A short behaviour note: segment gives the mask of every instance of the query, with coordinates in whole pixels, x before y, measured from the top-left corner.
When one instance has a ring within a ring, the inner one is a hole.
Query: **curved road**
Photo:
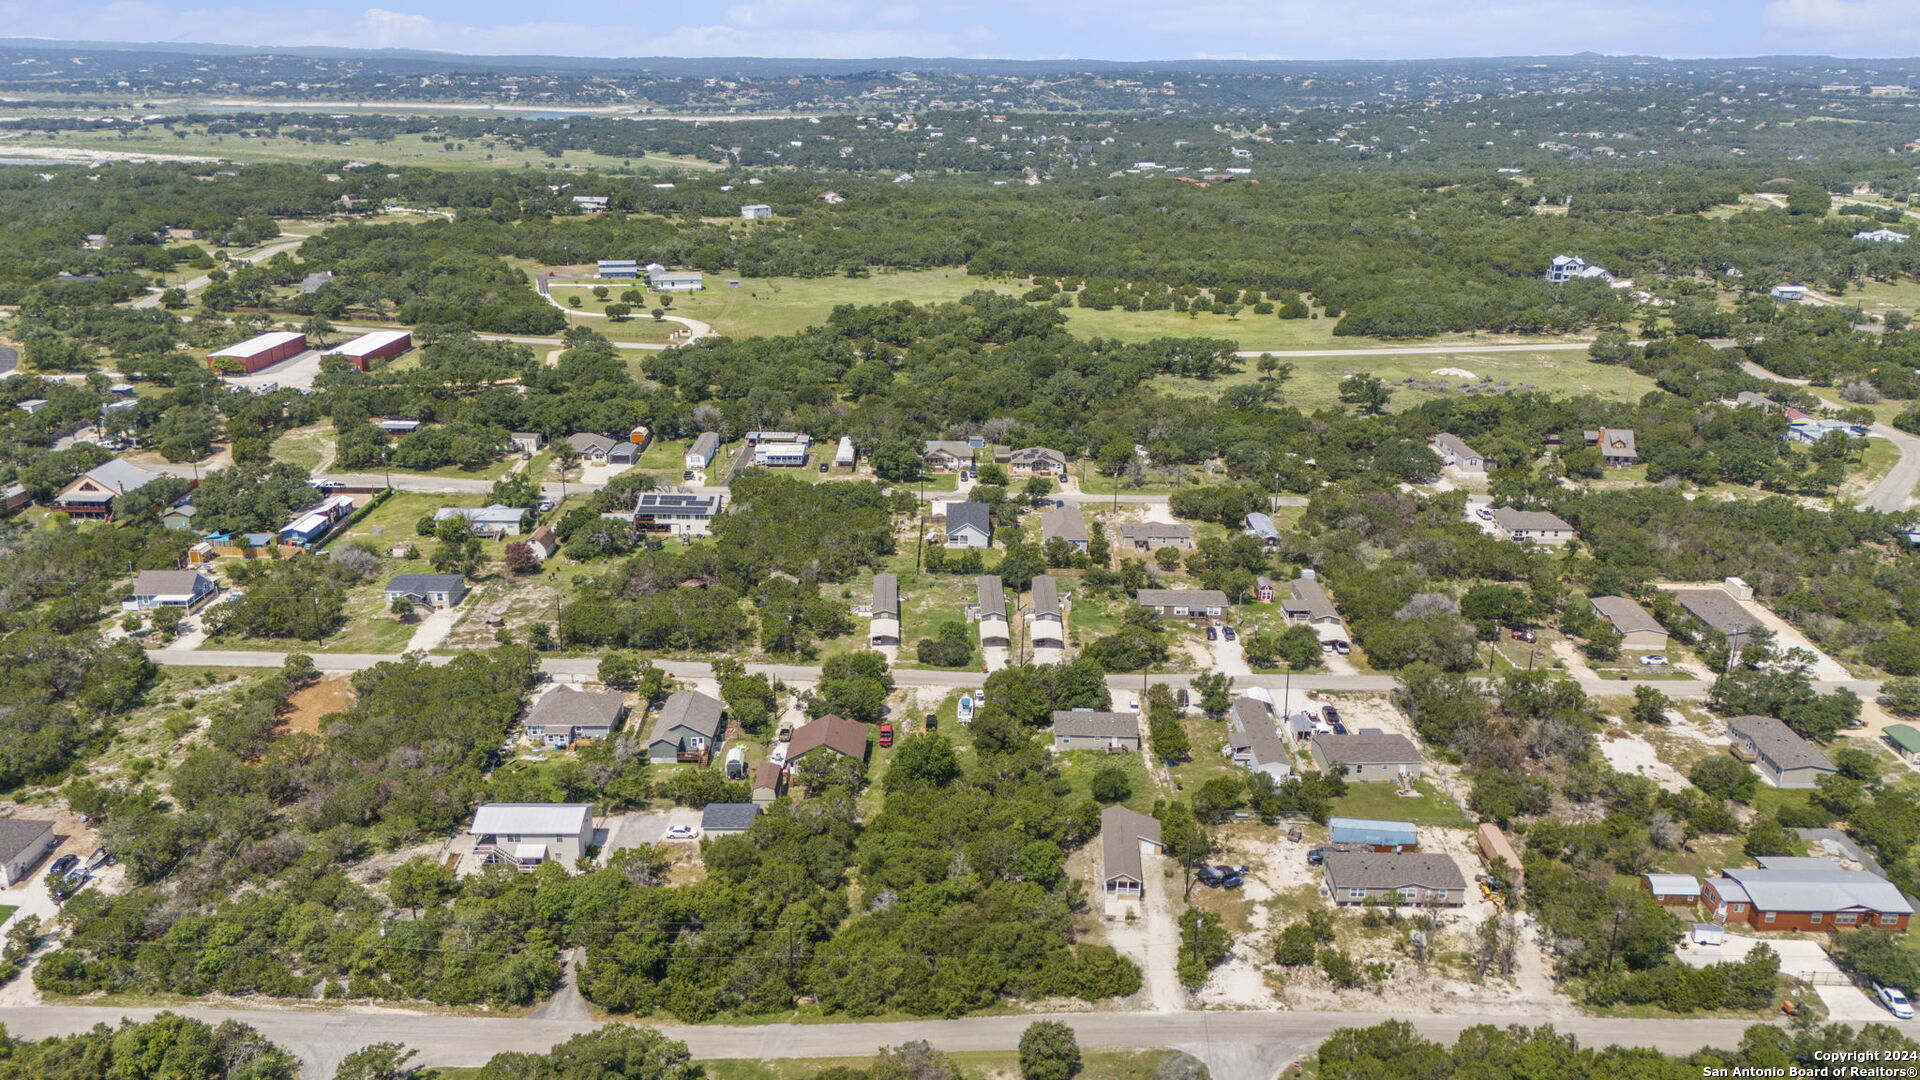
[[[1478,1015],[1408,1015],[1398,1012],[1189,1011],[1038,1014],[908,1022],[659,1026],[663,1034],[686,1043],[695,1058],[775,1059],[862,1056],[913,1040],[925,1040],[942,1051],[1012,1050],[1027,1026],[1037,1019],[1057,1019],[1073,1027],[1082,1046],[1093,1048],[1179,1048],[1209,1064],[1214,1080],[1268,1080],[1306,1055],[1334,1030],[1404,1018],[1428,1036],[1448,1041],[1471,1025],[1549,1024],[1589,1045],[1625,1044],[1683,1054],[1707,1047],[1735,1047],[1750,1022],[1721,1019],[1645,1020],[1557,1016],[1546,1012]],[[470,1017],[379,1011],[184,1007],[173,1011],[216,1024],[229,1019],[249,1024],[299,1057],[305,1076],[330,1077],[342,1057],[355,1048],[379,1041],[399,1042],[419,1050],[418,1065],[473,1068],[503,1050],[539,1051],[600,1025],[590,1020]],[[150,1019],[162,1009],[93,1006],[0,1007],[0,1022],[12,1036],[33,1039],[83,1032],[97,1023]]]
[[[1883,423],[1876,422],[1869,427],[1871,435],[1888,440],[1898,449],[1900,456],[1895,464],[1857,504],[1857,509],[1896,513],[1904,512],[1912,505],[1914,489],[1920,484],[1920,439]],[[1805,388],[1811,384],[1806,380],[1794,379],[1776,374],[1749,360],[1740,365],[1745,373],[1759,378]],[[1836,410],[1847,407],[1822,397],[1820,401]]]

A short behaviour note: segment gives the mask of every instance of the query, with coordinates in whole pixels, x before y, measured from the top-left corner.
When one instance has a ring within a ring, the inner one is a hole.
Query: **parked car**
[[[793,729],[791,725],[784,725],[779,729],[778,736],[779,741],[783,743],[790,742],[793,734]]]
[[[683,470],[683,481],[691,481],[695,478],[695,474],[693,470]]]
[[[1324,705],[1321,710],[1321,717],[1324,722],[1331,724],[1336,724],[1340,722],[1341,716],[1337,708],[1332,705]]]
[[[1348,733],[1348,731],[1341,722],[1331,722],[1332,734],[1339,735],[1343,735]]]
[[[929,731],[935,730],[937,726],[938,718],[936,713],[926,713],[923,718],[924,730]]]
[[[890,747],[893,743],[893,736],[894,732],[892,724],[883,722],[879,727],[879,746],[883,747]]]
[[[1875,994],[1892,1015],[1901,1020],[1909,1020],[1914,1018],[1914,1011],[1909,1000],[1902,990],[1896,987],[1875,984]]]
[[[1668,660],[1664,655],[1656,654],[1651,654],[1640,657],[1639,662],[1645,666],[1665,666],[1669,664]]]
[[[1351,651],[1351,646],[1347,641],[1339,640],[1333,643],[1335,652],[1339,655],[1344,656],[1350,655]]]
[[[1181,688],[1176,691],[1176,700],[1179,707],[1183,709],[1189,707],[1191,700],[1191,696],[1189,690],[1185,688]]]
[[[1513,640],[1522,641],[1528,643],[1533,643],[1537,642],[1537,633],[1529,629],[1514,629],[1510,632],[1510,636]]]
[[[312,482],[312,486],[317,490],[323,492],[334,490],[345,486],[343,482],[335,480],[320,480]]]
[[[1205,631],[1207,640],[1210,641],[1215,641],[1218,637],[1218,633],[1212,626],[1208,626]]]
[[[1482,506],[1476,508],[1475,512],[1476,516],[1482,520],[1488,521],[1492,521],[1492,513],[1489,507]]]
[[[1307,853],[1307,860],[1310,865],[1318,866],[1323,864],[1327,848],[1312,848]]]
[[[79,861],[77,856],[73,854],[67,854],[54,861],[49,870],[50,875],[64,875],[76,867]]]
[[[1130,695],[1128,705],[1130,711],[1136,713],[1140,712],[1140,701],[1137,695]]]
[[[1240,887],[1244,884],[1243,869],[1220,864],[1218,865],[1202,865],[1196,871],[1196,879],[1206,887],[1230,889]]]
[[[669,840],[692,840],[698,837],[698,828],[690,825],[677,825],[667,828],[665,838]]]
[[[549,512],[555,509],[556,504],[553,499],[544,497],[539,499],[536,505],[536,511],[542,513]]]
[[[830,463],[824,461],[819,463],[818,468],[818,472],[824,474],[829,472]]]
[[[1237,636],[1234,628],[1231,625],[1223,627],[1222,632],[1226,640],[1230,642],[1235,641]]]

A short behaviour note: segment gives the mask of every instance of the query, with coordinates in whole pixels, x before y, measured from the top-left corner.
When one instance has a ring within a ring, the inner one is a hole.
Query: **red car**
[[[889,723],[882,723],[879,728],[879,745],[884,748],[889,747],[893,744],[893,726]]]

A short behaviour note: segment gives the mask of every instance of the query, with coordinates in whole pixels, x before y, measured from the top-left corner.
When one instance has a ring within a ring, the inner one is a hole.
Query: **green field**
[[[514,149],[503,141],[467,140],[460,143],[428,141],[420,134],[402,134],[385,143],[360,138],[341,142],[310,142],[290,137],[243,138],[237,135],[209,135],[200,130],[181,126],[176,128],[185,138],[154,124],[116,134],[84,133],[36,134],[9,146],[9,152],[31,157],[31,149],[58,147],[133,153],[199,156],[226,159],[241,163],[361,160],[380,164],[423,166],[454,170],[538,168],[565,172],[592,169],[614,170],[642,166],[712,169],[718,166],[698,160],[648,156],[623,158],[570,149],[555,159],[536,149]]]
[[[1335,801],[1334,813],[1338,816],[1411,822],[1417,824],[1464,828],[1472,824],[1456,805],[1426,779],[1415,780],[1416,797],[1398,796],[1395,784],[1376,782],[1349,782],[1346,795]]]
[[[1282,390],[1282,400],[1306,410],[1338,405],[1338,385],[1348,374],[1368,372],[1384,380],[1393,392],[1388,408],[1397,409],[1446,394],[1466,394],[1469,386],[1491,386],[1493,390],[1472,390],[1473,395],[1499,391],[1502,381],[1506,390],[1536,389],[1560,395],[1588,394],[1616,400],[1634,400],[1657,387],[1654,381],[1623,367],[1592,363],[1578,350],[1475,352],[1469,344],[1456,352],[1406,353],[1384,348],[1376,355],[1287,358],[1294,371]],[[1156,381],[1172,392],[1213,396],[1236,384],[1256,381],[1259,375],[1250,361],[1236,374],[1212,381],[1167,377]],[[1433,374],[1442,368],[1471,372],[1473,377]]]

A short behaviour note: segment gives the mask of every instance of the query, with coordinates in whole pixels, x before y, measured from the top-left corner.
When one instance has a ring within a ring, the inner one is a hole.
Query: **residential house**
[[[1255,586],[1255,595],[1258,602],[1263,603],[1272,602],[1276,596],[1276,588],[1271,579],[1264,575],[1257,575]]]
[[[1458,436],[1450,433],[1443,433],[1433,437],[1429,445],[1441,459],[1444,466],[1453,467],[1467,473],[1484,473],[1489,466],[1485,459]]]
[[[670,696],[657,715],[649,738],[649,758],[657,762],[694,761],[705,762],[723,741],[724,707],[721,701],[697,691],[680,691]]]
[[[679,537],[693,537],[711,535],[713,520],[718,517],[724,506],[724,496],[717,494],[699,494],[686,492],[646,491],[637,495],[632,519],[635,529],[644,534],[664,534]]]
[[[1753,631],[1762,625],[1759,619],[1748,611],[1740,602],[1723,588],[1674,589],[1670,594],[1680,606],[1701,623],[1726,638],[1729,647],[1736,655],[1742,650]]]
[[[1909,763],[1920,764],[1920,730],[1908,724],[1893,724],[1885,727],[1882,733],[1890,745]]]
[[[900,602],[897,577],[893,572],[875,574],[873,579],[870,630],[870,644],[877,647],[896,646],[900,645]]]
[[[1009,467],[1012,474],[1032,476],[1050,476],[1063,481],[1068,475],[1068,461],[1065,454],[1059,451],[1040,447],[1031,447],[1013,451],[1010,456]]]
[[[332,495],[297,513],[277,534],[278,543],[296,548],[310,549],[319,543],[341,522],[350,517],[355,508],[352,498],[344,495]]]
[[[1101,871],[1102,891],[1110,900],[1138,899],[1143,892],[1146,880],[1145,860],[1149,854],[1157,854],[1162,850],[1160,822],[1153,817],[1117,804],[1103,808],[1101,815]]]
[[[0,510],[11,512],[24,508],[32,503],[32,496],[24,484],[14,480],[0,487]]]
[[[1344,766],[1349,782],[1397,781],[1400,777],[1418,778],[1421,767],[1420,753],[1413,742],[1402,735],[1386,733],[1364,733],[1334,734],[1322,732],[1314,734],[1308,741],[1308,749],[1317,766],[1323,771],[1331,772]]]
[[[602,213],[608,209],[610,198],[606,196],[574,195],[570,197],[571,202],[584,213]]]
[[[787,786],[787,773],[780,763],[769,761],[762,763],[756,768],[751,787],[751,801],[757,805],[765,806],[772,803],[785,793]]]
[[[1561,545],[1569,542],[1577,536],[1570,523],[1550,512],[1521,510],[1508,507],[1496,507],[1491,510],[1492,524],[1497,535],[1504,539],[1515,542],[1530,542],[1548,545]]]
[[[700,272],[683,271],[655,270],[647,273],[649,287],[657,291],[666,292],[698,291],[704,289],[704,277]]]
[[[183,499],[161,513],[160,522],[165,528],[183,531],[191,530],[197,513],[197,508],[191,503]]]
[[[684,458],[684,467],[688,470],[703,470],[708,469],[717,454],[720,444],[720,438],[716,432],[701,432],[693,441]]]
[[[1727,725],[1736,755],[1751,760],[1762,777],[1776,787],[1786,789],[1814,789],[1818,776],[1837,773],[1835,765],[1820,749],[1794,732],[1777,718],[1753,715],[1729,718]]]
[[[857,450],[850,436],[843,436],[839,439],[833,462],[834,466],[842,468],[851,468],[857,463]]]
[[[971,443],[961,440],[930,440],[925,442],[923,450],[923,459],[929,467],[942,471],[953,471],[971,467],[976,447]]]
[[[1041,518],[1041,536],[1043,546],[1055,539],[1060,539],[1078,551],[1087,552],[1090,542],[1090,535],[1084,518],[1078,505],[1053,506],[1044,511]]]
[[[132,605],[136,610],[147,611],[163,607],[177,607],[191,613],[217,591],[217,584],[211,579],[195,570],[146,570],[139,573],[134,582]]]
[[[1451,856],[1439,853],[1399,853],[1364,851],[1328,851],[1324,857],[1323,874],[1329,894],[1338,906],[1377,903],[1462,907],[1467,901],[1467,882]]]
[[[385,588],[386,601],[390,605],[395,599],[404,599],[411,603],[437,609],[443,609],[457,606],[468,592],[464,579],[460,574],[431,574],[407,573],[394,576]]]
[[[1279,533],[1270,515],[1263,512],[1253,512],[1245,516],[1245,534],[1255,537],[1268,547],[1276,547],[1280,539]]]
[[[638,279],[640,272],[640,268],[637,260],[628,259],[618,260],[604,260],[597,260],[596,269],[596,278],[608,280],[623,280]]]
[[[1638,462],[1636,438],[1633,429],[1602,428],[1583,431],[1585,445],[1599,448],[1605,465],[1611,467],[1624,467]]]
[[[1289,583],[1289,592],[1287,598],[1281,601],[1282,611],[1289,620],[1310,625],[1340,625],[1341,618],[1332,600],[1316,577],[1308,576],[1312,571],[1307,571]]]
[[[1227,729],[1226,751],[1233,762],[1252,771],[1266,774],[1276,783],[1286,780],[1293,773],[1292,757],[1286,740],[1277,733],[1266,704],[1251,697],[1242,696],[1234,701],[1230,709],[1232,718]]]
[[[543,434],[536,432],[510,432],[509,437],[510,442],[516,451],[525,455],[530,456],[542,450],[546,444],[546,440]]]
[[[298,287],[299,294],[310,295],[316,293],[334,278],[332,270],[320,270],[304,276]]]
[[[557,803],[495,803],[478,806],[468,831],[482,866],[504,863],[527,872],[550,860],[568,867],[583,856],[593,837],[592,805]]]
[[[987,548],[991,546],[992,532],[991,509],[987,504],[970,501],[948,502],[945,516],[946,548]]]
[[[1088,709],[1057,710],[1052,713],[1052,730],[1053,748],[1057,750],[1092,749],[1113,752],[1138,752],[1141,747],[1139,717],[1132,713],[1107,712]]]
[[[436,510],[434,516],[436,522],[463,518],[476,534],[494,536],[518,536],[522,530],[526,513],[523,508],[496,504],[483,507],[443,507]]]
[[[616,444],[614,440],[602,435],[586,432],[577,432],[568,436],[568,443],[575,455],[582,460],[589,462],[605,462],[608,455]]]
[[[1728,923],[1744,923],[1756,930],[1815,932],[1868,927],[1904,933],[1914,910],[1911,902],[1888,880],[1872,871],[1846,869],[1824,858],[1761,857],[1759,868],[1727,868],[1705,882],[1702,900],[1715,911],[1715,919]]]
[[[1152,610],[1162,618],[1184,618],[1198,620],[1223,616],[1227,611],[1230,603],[1224,591],[1208,589],[1139,589],[1136,594],[1136,603]]]
[[[415,432],[421,427],[421,421],[414,419],[386,418],[374,421],[373,425],[385,434],[396,439],[402,438]]]
[[[1633,651],[1660,651],[1667,647],[1670,634],[1645,608],[1631,599],[1615,596],[1603,596],[1590,598],[1590,607],[1596,617],[1612,625],[1621,636],[1621,649]]]
[[[1039,575],[1031,581],[1031,621],[1029,633],[1031,647],[1061,649],[1065,643],[1064,624],[1057,579],[1047,575]]]
[[[1885,227],[1857,232],[1852,236],[1854,240],[1876,243],[1888,243],[1905,244],[1909,239],[1909,234],[1896,231]]]
[[[1867,426],[1830,418],[1817,418],[1802,414],[1791,418],[1785,438],[1792,441],[1810,445],[1819,443],[1831,435],[1838,434],[1853,438],[1865,438],[1869,432]]]
[[[115,498],[138,490],[160,478],[159,474],[122,460],[114,459],[97,466],[67,484],[51,499],[50,508],[74,518],[109,520],[113,517],[112,505]]]
[[[528,735],[554,749],[563,749],[580,739],[602,739],[610,737],[619,724],[626,708],[624,695],[608,691],[584,691],[562,686],[546,692],[533,707],[525,723]]]
[[[17,818],[0,819],[0,885],[10,887],[27,880],[37,864],[58,847],[59,837],[54,833],[55,821]]]
[[[1740,391],[1735,398],[1736,407],[1754,407],[1769,411],[1779,407],[1777,403],[1765,395],[1752,391]]]
[[[1156,551],[1162,548],[1190,549],[1193,545],[1191,526],[1184,524],[1149,521],[1123,524],[1118,529],[1122,544],[1130,545],[1134,551]]]
[[[1642,884],[1651,896],[1665,906],[1690,907],[1700,902],[1702,894],[1702,883],[1694,875],[1679,873],[1648,873],[1642,875]]]
[[[773,210],[769,205],[761,204],[748,204],[741,207],[741,216],[743,220],[758,220],[769,219],[773,217]]]
[[[710,803],[702,811],[701,831],[708,835],[732,835],[746,832],[760,813],[762,805],[752,802],[742,803]]]
[[[1005,647],[1010,645],[1011,635],[1002,580],[998,576],[983,575],[976,578],[976,586],[980,642],[984,648]]]
[[[753,443],[753,464],[762,467],[804,467],[809,460],[810,443],[796,441],[772,441]]]
[[[15,407],[31,415],[36,414],[46,408],[48,400],[39,398],[32,398],[18,402]]]
[[[1769,292],[1769,296],[1776,301],[1795,303],[1802,301],[1807,297],[1808,291],[1805,286],[1794,284],[1781,284],[1773,287]]]
[[[546,525],[541,525],[529,534],[526,541],[529,549],[537,561],[543,562],[553,557],[560,549],[560,543],[553,529]]]
[[[1598,280],[1609,283],[1613,282],[1613,275],[1600,266],[1587,264],[1581,257],[1569,255],[1558,255],[1551,260],[1547,272],[1547,280],[1552,284],[1561,284],[1569,281],[1584,280]]]
[[[1404,852],[1417,850],[1419,843],[1416,825],[1408,822],[1340,817],[1332,817],[1328,822],[1330,843],[1382,852]]]
[[[864,761],[868,752],[868,734],[866,726],[856,721],[832,714],[813,720],[795,730],[788,744],[786,759],[790,766],[814,751],[830,752],[858,761]]]

